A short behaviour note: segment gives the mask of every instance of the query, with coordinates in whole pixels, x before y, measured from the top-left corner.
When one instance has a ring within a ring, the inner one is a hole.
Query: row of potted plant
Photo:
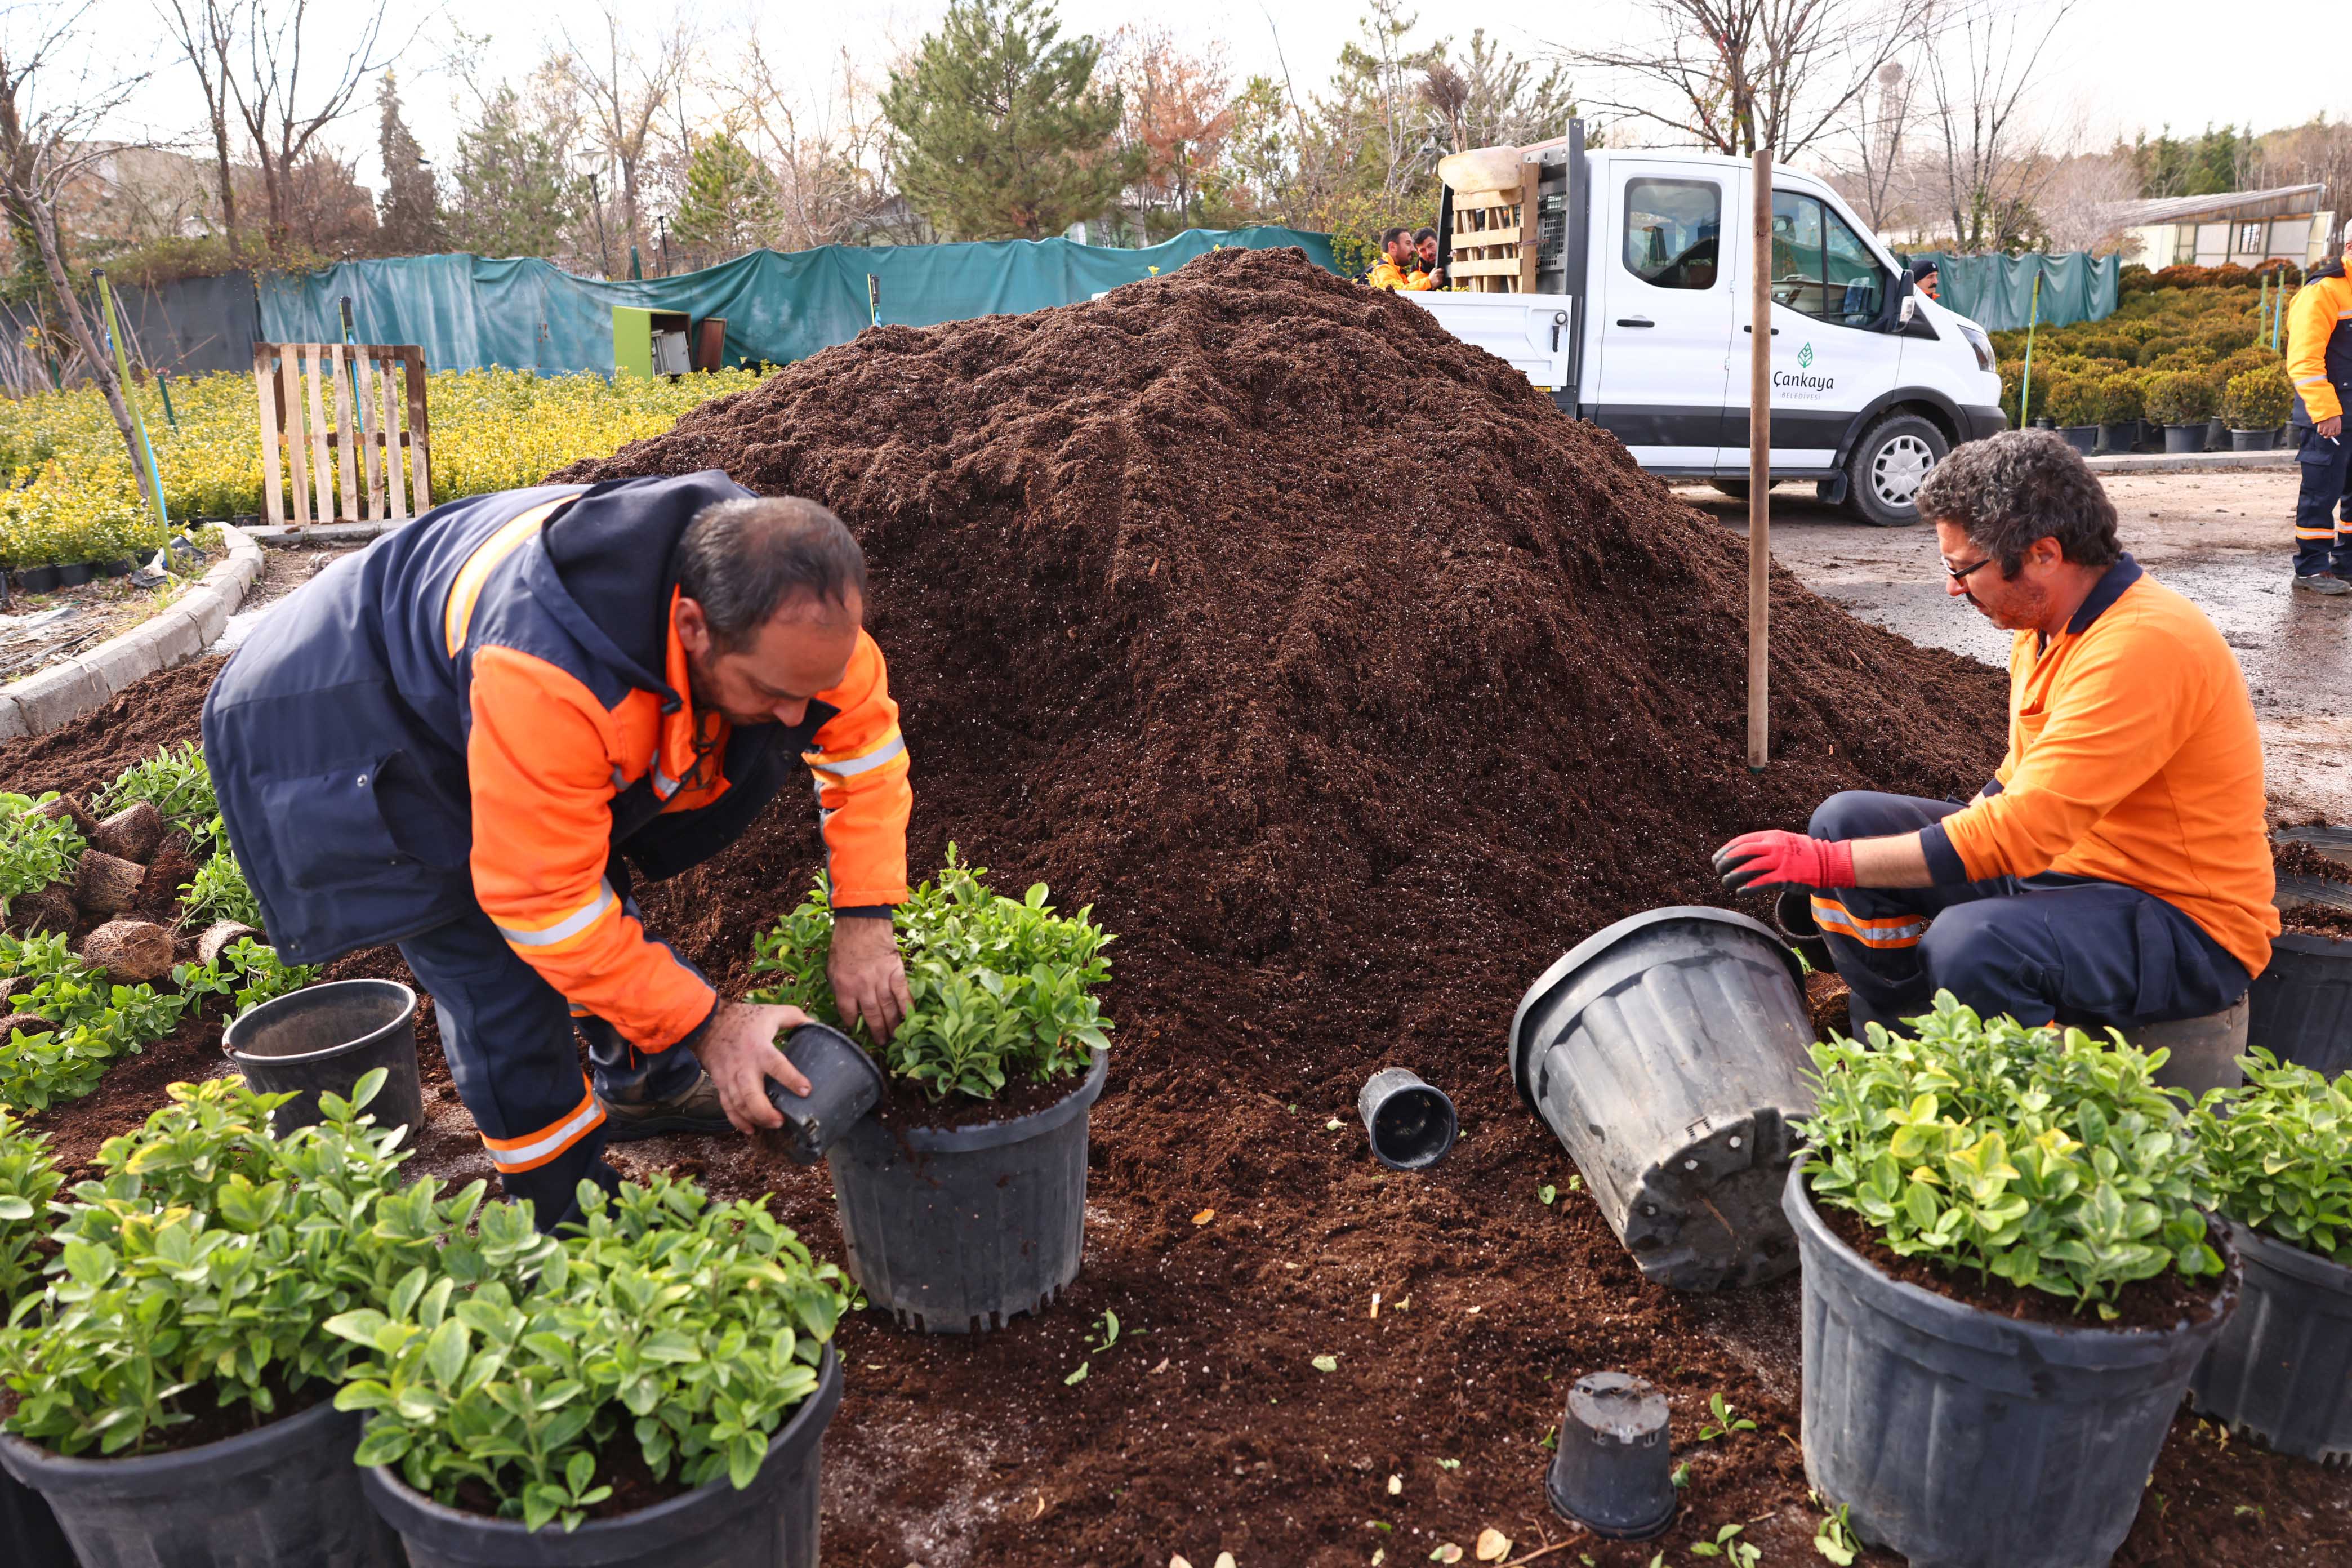
[[[833,1266],[820,1263],[759,1203],[720,1204],[667,1176],[614,1196],[583,1183],[582,1224],[542,1237],[526,1204],[485,1203],[483,1182],[447,1194],[430,1175],[403,1185],[401,1130],[378,1130],[363,1110],[384,1080],[378,1068],[348,1097],[321,1095],[322,1121],[279,1137],[270,1114],[289,1096],[255,1094],[233,1078],[172,1087],[172,1103],[99,1152],[103,1175],[58,1199],[37,1139],[0,1127],[0,1257],[18,1268],[8,1327],[0,1333],[0,1379],[16,1401],[0,1438],[0,1467],[47,1500],[84,1568],[156,1563],[383,1568],[409,1563],[815,1563],[816,1441],[839,1396],[840,1373],[828,1341],[849,1300]],[[23,1288],[26,1257],[45,1257],[38,1289]]]
[[[1871,1026],[1866,1044],[1841,1037],[1813,1047],[1817,1106],[1783,1198],[1803,1262],[1803,1445],[1809,1479],[1866,1541],[1955,1568],[2069,1568],[2108,1561],[2130,1528],[2157,1455],[2192,1378],[2200,1407],[2289,1453],[2326,1460],[2352,1451],[2352,1269],[2336,1259],[2352,1242],[2352,1077],[2334,1082],[2256,1052],[2242,1088],[2214,1090],[2189,1110],[2154,1079],[2166,1057],[2066,1030],[1981,1018],[1944,994],[1907,1037]]]

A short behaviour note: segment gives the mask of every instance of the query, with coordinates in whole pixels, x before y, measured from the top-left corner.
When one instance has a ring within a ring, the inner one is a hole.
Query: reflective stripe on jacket
[[[2297,395],[2292,423],[2307,426],[2342,414],[2347,397],[2352,397],[2352,279],[2341,275],[2313,279],[2297,290],[2289,305],[2285,366]]]
[[[801,725],[736,728],[696,710],[672,614],[677,589],[669,563],[686,523],[709,503],[750,493],[712,471],[683,478],[512,491],[449,504],[331,567],[256,630],[215,682],[205,712],[205,748],[229,833],[277,946],[289,959],[310,963],[429,929],[479,905],[514,949],[560,992],[646,1049],[664,1049],[698,1028],[716,1003],[710,989],[628,916],[621,852],[647,878],[673,875],[731,844],[802,764],[815,775],[837,907],[878,908],[904,898],[908,771],[880,650],[861,632],[843,684],[815,699]]]

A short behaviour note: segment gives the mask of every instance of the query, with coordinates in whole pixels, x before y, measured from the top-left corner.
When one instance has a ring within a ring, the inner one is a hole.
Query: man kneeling
[[[2026,429],[1958,447],[1919,489],[1920,515],[1934,521],[1950,592],[2011,632],[2009,751],[1996,775],[1969,805],[1859,791],[1834,795],[1814,813],[1806,833],[1748,833],[1717,851],[1714,864],[1733,889],[1785,885],[1811,891],[1811,912],[1850,989],[1853,1028],[1921,1014],[1943,988],[1984,1016],[2118,1028],[2210,1014],[2232,1005],[2263,967],[2279,924],[2265,823],[2261,744],[2244,679],[2220,632],[2187,598],[2151,579],[2118,547],[2114,508],[2078,455],[2053,433]]]

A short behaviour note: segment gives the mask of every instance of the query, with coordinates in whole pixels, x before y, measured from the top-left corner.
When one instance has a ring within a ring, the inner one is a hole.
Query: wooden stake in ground
[[[1748,673],[1748,764],[1751,772],[1763,772],[1769,758],[1769,520],[1771,367],[1771,153],[1759,149],[1753,157],[1753,200],[1749,464],[1749,574]]]

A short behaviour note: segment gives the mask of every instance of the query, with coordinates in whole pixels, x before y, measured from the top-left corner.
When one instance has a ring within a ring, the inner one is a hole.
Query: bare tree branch
[[[387,47],[383,38],[391,0],[363,0],[343,15],[356,18],[359,35],[314,102],[304,100],[303,59],[313,0],[251,0],[244,11],[244,57],[227,82],[262,170],[272,246],[284,245],[291,224],[293,172],[323,130],[352,110],[364,79],[394,62],[416,35],[414,28],[399,44]]]

